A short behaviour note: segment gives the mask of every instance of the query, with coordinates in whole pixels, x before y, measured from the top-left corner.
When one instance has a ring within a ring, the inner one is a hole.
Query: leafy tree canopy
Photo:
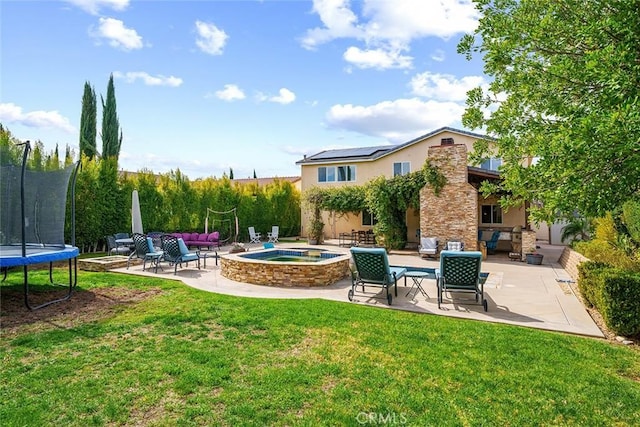
[[[463,125],[472,128],[485,128],[487,133],[496,137],[495,143],[503,161],[503,189],[485,187],[486,191],[508,190],[502,201],[507,206],[529,200],[542,202],[532,208],[532,220],[550,220],[559,215],[568,217],[577,209],[581,214],[592,217],[602,216],[607,211],[617,211],[624,202],[640,192],[640,31],[640,2],[636,0],[567,0],[559,1],[537,0],[476,0],[476,6],[482,17],[475,32],[462,37],[457,50],[469,58],[478,53],[485,61],[484,72],[493,78],[489,86],[469,91]],[[489,144],[487,140],[476,148],[478,155],[486,154]],[[532,167],[525,167],[534,158]]]

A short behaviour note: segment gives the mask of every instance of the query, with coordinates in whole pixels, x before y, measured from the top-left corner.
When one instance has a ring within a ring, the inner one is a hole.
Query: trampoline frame
[[[14,252],[9,256],[0,255],[0,267],[3,271],[2,283],[7,279],[8,268],[22,266],[23,273],[24,304],[30,310],[36,310],[52,304],[70,299],[77,284],[77,258],[80,250],[75,246],[75,184],[81,161],[77,162],[71,177],[71,245],[51,245],[26,243],[25,198],[25,178],[28,153],[31,149],[29,140],[20,145],[25,145],[22,162],[20,184],[21,214],[21,228],[22,238],[20,244],[1,246],[4,254]],[[62,297],[34,306],[29,302],[29,295],[28,265],[49,262],[49,280],[51,284],[65,286],[61,284],[54,283],[53,276],[53,262],[68,260],[69,285],[67,293]],[[20,248],[19,257],[14,253]],[[66,192],[69,184],[67,184]]]

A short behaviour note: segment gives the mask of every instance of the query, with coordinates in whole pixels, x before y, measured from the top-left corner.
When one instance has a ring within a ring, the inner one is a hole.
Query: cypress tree
[[[232,180],[234,179],[233,169],[231,167],[230,170],[229,179]]]
[[[96,143],[97,129],[97,104],[95,91],[87,81],[84,86],[84,91],[82,101],[82,109],[80,123],[80,130],[79,145],[81,155],[84,155],[91,159],[95,157],[97,153]]]
[[[109,79],[106,97],[106,101],[101,95],[101,99],[103,110],[102,131],[101,135],[103,144],[103,149],[102,154],[103,158],[109,158],[113,157],[117,160],[119,156],[122,139],[122,134],[119,128],[119,120],[117,114],[115,92],[113,80],[113,75],[111,74]]]
[[[256,179],[257,179],[257,177],[255,169],[254,168],[253,174],[253,178]]]

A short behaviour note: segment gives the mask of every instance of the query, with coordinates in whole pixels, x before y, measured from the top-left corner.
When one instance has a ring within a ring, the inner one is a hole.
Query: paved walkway
[[[438,310],[435,280],[424,279],[422,285],[427,295],[419,293],[406,296],[412,281],[407,279],[407,288],[404,287],[404,278],[399,281],[398,294],[389,308],[385,300],[356,295],[355,303],[387,308],[515,325],[596,337],[605,337],[565,281],[571,279],[557,262],[564,247],[559,246],[541,245],[539,252],[545,255],[542,266],[507,260],[506,254],[492,255],[482,264],[482,271],[490,273],[484,291],[490,308],[485,313],[480,305],[464,305],[445,302]],[[192,287],[206,291],[239,296],[269,298],[321,298],[329,300],[348,302],[347,293],[350,288],[350,280],[346,279],[328,287],[320,288],[294,288],[261,286],[232,281],[222,276],[213,259],[208,259],[206,269],[198,270],[192,262],[188,268],[179,269],[176,277],[173,273],[173,268],[166,268],[156,274],[152,272],[143,272],[141,265],[113,270],[119,272],[177,279]],[[423,260],[414,251],[391,252],[389,256],[391,265],[430,267],[437,268],[440,263],[436,260]],[[348,248],[337,247],[337,240],[322,247],[335,251],[348,252]],[[305,245],[299,244],[280,244],[279,247],[300,247]],[[261,246],[253,245],[252,250],[261,249]]]

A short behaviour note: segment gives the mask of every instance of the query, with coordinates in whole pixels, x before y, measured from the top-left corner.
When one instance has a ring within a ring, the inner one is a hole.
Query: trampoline
[[[75,183],[80,162],[68,166],[62,169],[46,171],[27,170],[27,164],[30,142],[19,144],[24,146],[21,165],[1,164],[0,172],[0,268],[3,272],[3,283],[7,278],[8,269],[22,267],[23,273],[24,303],[28,309],[35,310],[70,298],[77,283],[77,258],[80,250],[75,246]],[[69,284],[61,285],[66,287],[66,293],[62,296],[35,306],[29,301],[29,265],[49,263],[49,280],[51,284],[58,285],[53,279],[53,263],[68,261]],[[67,194],[70,189],[71,198],[70,244],[66,244],[64,235],[67,204]]]

